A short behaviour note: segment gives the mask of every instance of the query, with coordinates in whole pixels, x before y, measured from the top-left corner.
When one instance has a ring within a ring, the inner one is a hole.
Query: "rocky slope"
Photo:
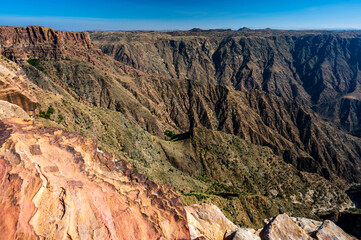
[[[182,196],[184,203],[190,204],[204,201],[217,204],[233,221],[239,224],[251,226],[260,226],[263,220],[280,212],[290,211],[299,216],[312,216],[312,212],[336,207],[342,209],[350,205],[350,201],[342,191],[343,183],[332,184],[318,175],[299,171],[294,167],[284,162],[268,148],[255,145],[238,137],[220,132],[203,128],[196,128],[174,141],[166,141],[151,135],[138,126],[139,122],[128,119],[121,113],[89,105],[84,102],[79,102],[68,94],[58,95],[52,92],[45,91],[36,86],[32,86],[33,92],[40,97],[40,105],[42,116],[36,120],[49,127],[64,127],[72,131],[83,132],[88,136],[99,140],[101,148],[116,154],[118,158],[125,158],[139,171],[146,174],[150,179],[160,183],[173,185]],[[1,65],[10,71],[15,64],[2,60]],[[19,69],[15,68],[18,75],[24,74]],[[24,77],[24,81],[31,85],[28,79]],[[52,114],[47,115],[50,109],[54,110]]]
[[[129,119],[135,120],[144,129],[158,136],[163,136],[163,132],[167,129],[180,133],[186,132],[194,127],[203,126],[209,129],[218,130],[237,135],[256,144],[270,147],[287,161],[292,163],[301,170],[320,173],[325,177],[331,179],[335,175],[346,179],[351,182],[358,182],[360,174],[358,161],[360,140],[344,133],[335,127],[321,120],[310,109],[290,100],[286,100],[259,91],[239,92],[221,85],[198,83],[188,80],[181,80],[169,79],[158,76],[151,76],[113,62],[108,58],[97,55],[89,56],[90,60],[74,58],[67,60],[51,60],[41,61],[44,70],[39,73],[38,69],[25,64],[24,69],[31,80],[44,88],[63,94],[69,94],[93,105],[103,107],[123,113]]]
[[[45,56],[41,58],[43,43],[30,43],[31,48],[19,47],[19,58],[14,58],[32,82],[38,86],[33,89],[39,99],[42,117],[37,119],[46,126],[56,126],[83,133],[99,140],[100,148],[115,153],[118,159],[125,158],[139,171],[147,174],[149,178],[159,183],[168,183],[174,185],[186,204],[190,204],[203,201],[217,204],[235,223],[255,227],[261,225],[262,219],[284,212],[293,212],[299,216],[311,216],[313,211],[350,207],[350,201],[343,192],[349,182],[359,182],[360,140],[339,130],[333,125],[322,120],[310,108],[299,103],[260,91],[241,92],[217,83],[166,77],[137,70],[101,53],[95,46],[72,40],[71,34],[54,31],[56,40],[65,35],[64,45],[55,45],[63,57]],[[171,141],[166,141],[165,130],[182,133]],[[11,51],[4,52],[7,57],[12,58]],[[267,174],[269,180],[263,181]]]
[[[149,33],[141,32],[91,32],[91,38],[101,48],[103,52],[112,56],[119,61],[146,72],[160,74],[173,78],[186,78],[207,83],[217,83],[230,86],[237,90],[259,89],[286,98],[295,100],[313,107],[324,117],[334,122],[350,133],[359,136],[359,101],[360,71],[359,67],[361,43],[360,32],[310,32],[259,30],[246,30],[244,31],[198,31],[162,33],[154,32]]]
[[[135,173],[125,161],[115,159],[113,155],[101,152],[97,147],[96,141],[87,139],[81,134],[67,132],[58,128],[44,128],[30,120],[15,118],[0,121],[0,159],[1,199],[0,208],[2,213],[0,219],[1,237],[5,239],[34,239],[38,238],[71,239],[85,238],[90,239],[190,239],[260,239],[256,230],[240,228],[227,219],[217,207],[204,204],[188,206],[185,212],[179,198],[169,186],[160,186],[146,179],[144,175]],[[290,232],[296,228],[292,220],[285,221],[286,215],[280,215],[265,226],[261,233],[272,227],[278,229],[275,237],[293,234],[300,237],[300,232]],[[342,239],[351,239],[334,224],[325,222],[329,225],[317,225],[317,239],[325,239],[330,236]],[[26,112],[18,106],[5,101],[0,101],[1,118],[16,117],[28,118]],[[222,141],[216,139],[220,137],[229,138],[231,149],[233,144],[252,156],[253,151],[244,143],[221,134],[221,136],[214,136],[214,145]],[[209,147],[196,147],[205,142],[199,135],[208,135],[207,131],[200,129],[191,134],[191,138],[200,138],[200,142],[193,147],[201,150]],[[16,71],[16,65],[2,60],[0,65],[16,75],[21,75],[21,71]],[[176,152],[170,151],[171,143],[164,141],[161,146],[168,155]],[[173,148],[185,145],[179,141],[188,141],[189,137],[183,136]],[[302,227],[309,227],[312,220],[302,220]],[[209,145],[211,155],[217,156],[218,150]],[[276,233],[262,234],[262,239],[268,239]],[[273,222],[282,220],[282,228],[274,226]],[[40,89],[33,86],[34,93],[46,94]],[[258,165],[257,158],[248,163]],[[220,192],[220,195],[235,194],[231,192]],[[29,84],[27,78],[23,77],[21,82]],[[250,190],[255,191],[258,185],[253,185]],[[280,170],[289,171],[285,165]],[[259,165],[262,172],[266,166]],[[253,168],[248,164],[246,168]],[[283,187],[279,186],[281,192]]]

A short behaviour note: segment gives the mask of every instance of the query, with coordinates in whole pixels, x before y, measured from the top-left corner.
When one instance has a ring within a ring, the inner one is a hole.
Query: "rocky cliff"
[[[49,28],[34,26],[27,27],[0,27],[0,53],[8,57],[9,59],[18,61],[22,60],[26,60],[30,58],[35,59],[43,58],[54,59],[66,58],[68,54],[80,55],[84,55],[84,51],[90,51],[93,47],[88,33],[70,32],[55,31]],[[68,49],[72,49],[69,53]]]
[[[36,86],[26,79],[25,74],[19,66],[11,62],[7,59],[0,55],[1,59],[0,60],[0,100],[4,100],[19,106],[28,113],[32,114],[36,112],[38,105],[38,101],[32,89]]]

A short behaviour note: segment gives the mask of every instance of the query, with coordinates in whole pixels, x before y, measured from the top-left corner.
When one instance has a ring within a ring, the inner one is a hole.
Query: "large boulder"
[[[315,220],[307,218],[297,217],[292,217],[291,219],[305,232],[310,235],[317,231],[322,224],[322,222],[320,221]]]
[[[354,240],[357,238],[354,238],[345,233],[345,232],[334,223],[331,221],[328,220],[324,221],[317,231],[315,235],[318,240]]]
[[[0,100],[0,120],[2,120],[8,118],[14,118],[14,117],[18,118],[29,119],[29,116],[23,109],[16,105],[5,101]]]
[[[244,228],[240,228],[234,231],[227,231],[225,235],[225,240],[260,240],[260,238],[254,229]]]
[[[293,240],[311,240],[312,238],[307,234],[298,226],[296,224],[287,214],[281,214],[272,219],[268,224],[264,226],[264,227],[260,233],[260,236],[262,240],[278,240],[282,239]]]
[[[223,240],[226,232],[229,230],[236,230],[238,227],[225,217],[224,215],[218,207],[214,205],[204,204],[196,204],[185,207],[189,227],[191,236],[191,239],[199,239],[203,238],[213,240]]]

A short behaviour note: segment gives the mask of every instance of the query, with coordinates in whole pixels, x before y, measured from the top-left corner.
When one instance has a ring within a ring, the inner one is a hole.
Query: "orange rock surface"
[[[160,186],[146,179],[143,175],[133,172],[127,163],[121,160],[117,161],[112,154],[98,152],[96,141],[84,138],[81,134],[71,133],[55,128],[44,129],[38,126],[32,125],[30,121],[19,119],[8,119],[0,122],[0,230],[1,234],[0,239],[35,239],[39,238],[54,239],[189,239],[190,237],[184,209],[178,197],[169,186]]]

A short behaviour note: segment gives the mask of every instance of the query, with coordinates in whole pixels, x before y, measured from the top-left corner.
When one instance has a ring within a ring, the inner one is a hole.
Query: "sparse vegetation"
[[[41,63],[42,62],[38,59],[28,59],[27,62],[31,65],[38,69],[38,70],[43,71],[45,70]]]
[[[172,138],[177,134],[175,134],[170,130],[165,130],[164,134],[165,134],[167,137]]]
[[[51,115],[54,114],[55,110],[51,105],[50,105],[45,113],[45,111],[40,111],[39,116],[39,117],[47,119],[51,119]],[[58,117],[59,119],[59,116]]]
[[[182,191],[181,190],[182,195],[187,196],[195,196],[198,201],[200,201],[204,200],[208,198],[208,196],[204,195],[205,194],[190,192],[191,193],[186,193]]]
[[[60,114],[58,116],[58,122],[59,124],[63,122],[64,118],[64,116]]]

